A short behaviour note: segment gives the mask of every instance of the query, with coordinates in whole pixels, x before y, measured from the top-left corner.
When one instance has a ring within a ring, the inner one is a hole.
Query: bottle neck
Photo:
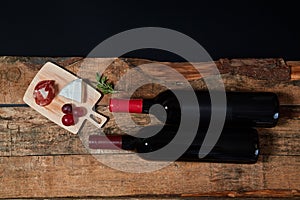
[[[144,99],[110,99],[109,106],[109,111],[112,112],[118,112],[137,113],[149,113],[149,110],[152,105],[153,105],[153,101],[152,100]]]
[[[89,138],[89,148],[92,149],[102,149],[121,150],[119,149],[128,150],[134,150],[135,148],[136,138],[132,136],[126,135],[109,135],[105,136],[101,135],[90,135]]]
[[[95,135],[90,135],[89,138],[89,148],[92,149],[122,149],[122,136],[118,135],[111,136]]]

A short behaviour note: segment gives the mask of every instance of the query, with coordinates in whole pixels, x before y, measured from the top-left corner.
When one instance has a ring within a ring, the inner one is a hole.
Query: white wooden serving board
[[[40,70],[36,75],[32,81],[27,89],[23,98],[24,102],[37,111],[46,117],[60,126],[77,135],[85,120],[88,120],[100,129],[108,119],[106,117],[94,111],[95,105],[102,96],[98,91],[83,81],[83,98],[82,103],[79,103],[58,95],[62,88],[71,82],[79,78],[74,75],[60,67],[52,63],[47,62]],[[55,80],[56,96],[49,105],[43,107],[36,104],[33,95],[34,89],[38,82],[44,80]],[[77,107],[84,107],[87,112],[83,117],[79,117],[74,126],[64,126],[61,121],[64,114],[61,110],[61,107],[67,103],[71,103]],[[101,120],[94,121],[95,117]]]

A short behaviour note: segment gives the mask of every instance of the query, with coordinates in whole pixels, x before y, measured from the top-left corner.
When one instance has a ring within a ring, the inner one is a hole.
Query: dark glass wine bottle
[[[114,149],[118,148],[126,150],[131,150],[137,152],[139,156],[147,160],[168,161],[173,161],[174,157],[173,156],[174,151],[179,151],[183,145],[187,145],[188,148],[174,160],[183,161],[206,162],[239,163],[255,163],[258,158],[259,152],[258,135],[256,130],[252,128],[228,128],[223,130],[217,142],[206,156],[202,155],[199,159],[199,151],[201,146],[204,145],[204,148],[211,148],[202,144],[206,133],[206,129],[199,129],[191,144],[186,144],[184,140],[173,139],[179,128],[175,126],[165,125],[158,133],[153,136],[146,138],[140,138],[139,135],[145,135],[146,132],[152,133],[156,126],[149,126],[142,129],[140,131],[136,136],[126,135],[107,135],[109,136],[93,135],[89,135],[89,148],[94,149]],[[169,152],[155,154],[159,150],[169,144],[173,147]],[[192,134],[187,131],[184,135]],[[155,152],[152,154],[149,152]]]
[[[230,127],[242,127],[246,126],[257,127],[274,127],[277,123],[279,115],[279,102],[276,94],[268,92],[226,92],[227,106],[218,106],[217,104],[218,109],[222,109],[226,113],[225,122],[225,126]],[[194,106],[199,106],[200,118],[199,127],[206,127],[209,125],[211,117],[211,100],[209,92],[205,91],[195,91],[199,105],[190,105],[180,104],[174,93],[170,90],[167,90],[152,99],[110,99],[109,110],[112,112],[148,113],[151,107],[156,104],[160,104],[165,111],[166,112],[157,114],[153,113],[159,120],[165,121],[166,124],[179,124],[181,119],[181,112],[183,106],[193,111]],[[175,93],[184,97],[188,92],[184,90],[177,90]],[[193,120],[193,118],[188,112],[186,116]]]

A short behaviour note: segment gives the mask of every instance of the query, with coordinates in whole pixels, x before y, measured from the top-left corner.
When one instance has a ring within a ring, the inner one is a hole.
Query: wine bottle
[[[218,109],[223,109],[224,113],[226,113],[225,122],[225,126],[232,127],[242,127],[246,126],[257,127],[274,127],[277,123],[279,115],[279,102],[276,94],[268,92],[226,92],[226,97],[227,101],[226,106],[218,106]],[[110,99],[109,110],[112,112],[148,113],[152,106],[156,104],[160,104],[165,111],[166,112],[157,114],[153,113],[159,120],[163,121],[167,124],[179,124],[181,119],[181,107],[188,107],[191,111],[194,107],[192,106],[199,106],[200,116],[199,127],[206,127],[209,125],[211,117],[211,101],[209,92],[205,91],[195,91],[199,105],[190,105],[180,104],[174,93],[170,90],[166,90],[152,99]],[[187,91],[183,90],[177,90],[176,93],[186,97]],[[193,117],[187,113],[187,117],[190,117],[193,121]]]
[[[207,155],[203,155],[199,159],[199,151],[201,146],[204,145],[204,148],[210,148],[204,144],[202,144],[206,133],[206,129],[199,129],[191,144],[186,144],[185,140],[178,140],[174,139],[178,129],[176,126],[165,125],[158,133],[153,136],[145,138],[138,137],[141,132],[144,136],[147,132],[151,133],[157,127],[153,126],[149,126],[142,129],[135,136],[127,135],[110,135],[106,136],[100,135],[89,135],[89,148],[94,149],[118,149],[129,150],[137,152],[139,156],[146,160],[167,161],[173,161],[173,151],[178,151],[183,145],[187,145],[187,149],[177,158],[174,160],[183,161],[204,162],[253,163],[257,161],[259,153],[258,135],[256,130],[252,128],[228,128],[223,130],[217,142],[212,149]],[[154,153],[169,144],[173,146],[170,152],[158,153]],[[192,134],[188,132],[183,134]]]

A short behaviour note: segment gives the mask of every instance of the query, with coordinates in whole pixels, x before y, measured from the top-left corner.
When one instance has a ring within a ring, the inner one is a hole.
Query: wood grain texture
[[[31,81],[34,77],[40,68],[48,61],[56,63],[62,66],[68,66],[81,60],[81,58],[75,58],[77,57],[69,58],[58,58],[36,57],[12,57],[4,56],[0,58],[0,89],[1,93],[0,98],[0,103],[15,103],[13,104],[23,103],[22,97],[23,97],[25,92]]]
[[[169,66],[177,70],[185,76],[189,80],[196,80],[201,78],[205,76],[212,75],[214,70],[210,68],[214,65],[218,68],[220,74],[224,74],[228,73],[236,75],[242,75],[254,78],[259,80],[280,81],[286,81],[290,79],[290,69],[283,59],[277,58],[272,59],[221,59],[212,63],[208,62],[200,63],[191,63],[157,62],[140,59],[123,59],[133,67],[139,66],[145,64],[151,64],[156,63],[164,65]],[[163,77],[169,77],[166,72]],[[156,72],[159,73],[163,73],[165,72]],[[201,74],[198,74],[200,70]]]
[[[299,98],[300,94],[300,83],[297,81],[292,81],[290,78],[290,69],[282,59],[234,59],[230,60],[226,59],[222,59],[213,63],[193,63],[193,65],[186,63],[179,63],[157,62],[147,60],[135,59],[124,59],[124,61],[128,66],[124,65],[123,71],[127,72],[125,77],[126,81],[125,84],[117,84],[117,90],[126,92],[125,94],[121,92],[113,96],[121,98],[130,96],[137,97],[151,98],[158,94],[162,89],[161,85],[174,89],[179,88],[185,88],[189,85],[196,89],[203,90],[207,89],[205,81],[208,80],[216,82],[215,86],[218,86],[219,82],[223,81],[226,91],[268,91],[278,93],[281,105],[293,105],[300,104]],[[157,84],[148,84],[136,89],[142,79],[145,82],[153,82]],[[222,79],[220,80],[212,66],[217,66]],[[102,105],[107,105],[107,101],[104,100],[99,103]],[[178,72],[183,75],[184,78],[178,76]],[[218,87],[211,87],[213,89],[218,89]]]
[[[291,80],[300,80],[300,61],[289,61],[288,60],[287,65],[290,66],[291,70]]]
[[[212,196],[216,198],[217,197],[222,197],[222,199],[226,199],[223,197],[235,198],[240,199],[238,198],[244,199],[246,198],[250,200],[251,199],[257,199],[255,200],[261,199],[268,200],[276,198],[289,197],[287,198],[297,197],[300,195],[298,190],[283,190],[281,189],[277,190],[273,189],[275,190],[263,190],[249,191],[243,192],[245,191],[234,192],[236,191],[213,192],[209,193],[191,194],[182,194],[181,196],[186,198],[189,197],[208,197]],[[294,198],[297,199],[299,198]]]
[[[73,135],[30,108],[0,108],[0,156],[16,156],[37,155],[76,154],[88,154],[89,152],[81,141],[85,142],[84,137],[88,137],[89,132],[85,131],[85,129],[77,135]],[[281,117],[276,127],[270,129],[266,128],[260,128],[259,132],[261,147],[261,154],[265,155],[288,156],[300,156],[300,136],[299,132],[300,128],[300,107],[281,107]],[[111,120],[104,127],[101,131],[107,134],[124,134],[124,131],[129,130],[134,132],[136,127],[128,125],[128,117],[126,116],[118,118],[118,124],[116,124],[115,120],[111,114]],[[143,116],[134,117],[133,120],[140,125],[147,125],[149,119],[147,115],[141,115]],[[100,130],[95,129],[95,133]],[[87,124],[84,126],[88,126],[92,124]],[[106,110],[107,115],[110,113]],[[118,125],[122,125],[121,129]]]
[[[193,63],[195,68],[187,63],[165,63],[139,59],[93,58],[88,58],[84,59],[80,58],[36,58],[0,57],[0,64],[1,73],[0,86],[0,103],[23,103],[22,98],[29,84],[42,65],[48,60],[56,62],[61,66],[73,72],[82,78],[90,80],[90,84],[95,85],[95,72],[101,72],[111,80],[108,80],[115,84],[129,71],[133,72],[127,75],[129,81],[125,84],[118,85],[117,90],[121,90],[119,96],[133,94],[133,90],[140,81],[146,79],[151,82],[169,86],[173,88],[182,88],[186,87],[187,82],[184,82],[164,67],[163,66],[169,66],[174,70],[181,73],[192,86],[197,89],[207,89],[204,81],[202,75],[214,78],[215,70],[211,70],[211,66],[216,65],[223,79],[226,90],[231,91],[272,91],[278,93],[280,100],[282,104],[291,105],[300,104],[299,95],[300,97],[300,83],[296,80],[291,80],[290,69],[288,65],[281,59],[234,59],[230,60],[226,59],[219,60],[214,63]],[[135,92],[135,96],[148,96],[149,98],[157,94],[161,89],[150,84],[141,88]],[[99,104],[106,105],[109,95],[104,97]],[[146,67],[136,67],[147,64],[156,68]],[[201,75],[199,74],[197,70],[201,70]],[[137,70],[130,70],[135,68]]]
[[[52,61],[84,78],[90,79],[90,84],[95,86],[95,72],[102,72],[113,83],[117,85],[116,89],[120,91],[116,96],[125,97],[129,96],[151,98],[164,89],[160,84],[165,84],[175,88],[184,88],[189,83],[196,89],[206,89],[204,78],[215,77],[214,71],[211,66],[216,65],[224,82],[227,91],[270,91],[278,94],[281,104],[280,112],[281,116],[277,127],[270,129],[259,129],[261,155],[258,162],[252,165],[242,165],[214,163],[198,163],[176,162],[160,170],[149,173],[127,173],[112,169],[100,162],[95,158],[107,160],[118,166],[127,168],[131,166],[130,152],[110,151],[101,151],[91,152],[85,148],[86,134],[73,135],[30,108],[0,107],[0,198],[54,198],[58,197],[69,198],[118,198],[127,197],[131,199],[142,198],[166,198],[227,197],[247,198],[258,197],[300,197],[300,122],[300,83],[297,75],[298,61],[286,62],[281,59],[222,59],[213,63],[192,63],[197,67],[193,68],[189,63],[164,63],[138,59],[94,58],[54,58],[22,57],[0,57],[0,95],[0,104],[13,104],[22,103],[22,97],[32,79],[45,62]],[[116,120],[107,109],[107,102],[111,95],[106,95],[98,104],[98,111],[110,117],[110,121],[102,129],[94,131],[110,134],[123,134],[123,129],[135,132],[135,127],[128,123],[128,116],[120,116],[118,123],[122,125],[122,129],[117,126]],[[146,115],[138,115],[132,114],[131,117],[135,123],[143,126],[150,122],[150,118]],[[188,82],[183,82],[167,70],[165,65],[182,74]],[[134,89],[141,79],[148,81],[155,80],[157,84],[148,84],[136,90]],[[126,75],[129,81],[125,84],[117,84]],[[144,64],[150,64],[153,68],[137,67]],[[202,69],[201,74],[197,73],[197,69]],[[91,127],[88,122],[86,126]]]
[[[264,195],[265,189],[274,190],[278,189],[290,191],[289,196],[293,190],[295,196],[299,196],[299,191],[300,183],[298,175],[299,163],[299,157],[289,156],[290,157],[274,156],[269,157],[267,162],[262,158],[257,164],[253,165],[218,164],[214,163],[193,163],[179,162],[173,163],[165,168],[154,172],[141,174],[137,173],[125,173],[110,168],[98,162],[95,158],[90,155],[71,155],[67,156],[37,156],[15,157],[4,157],[0,158],[0,179],[1,197],[6,198],[19,197],[23,198],[30,197],[49,197],[49,193],[53,197],[87,196],[91,197],[96,196],[105,197],[112,196],[155,195],[159,194],[164,195],[198,194],[216,193],[224,191],[237,191],[251,192],[256,191],[257,196],[260,189]],[[112,162],[119,162],[111,155],[109,155]],[[272,196],[279,196],[276,193]]]

